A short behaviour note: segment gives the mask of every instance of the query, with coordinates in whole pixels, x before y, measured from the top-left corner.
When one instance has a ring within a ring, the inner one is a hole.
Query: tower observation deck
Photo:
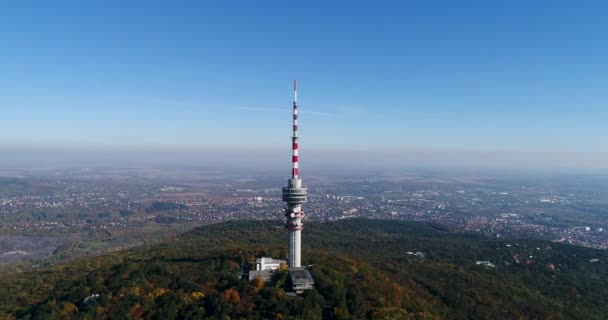
[[[297,92],[297,81],[294,80],[293,124],[292,149],[292,174],[286,186],[282,188],[282,200],[287,204],[285,209],[286,223],[286,227],[289,232],[289,251],[288,262],[289,268],[297,268],[301,267],[301,232],[303,229],[302,219],[304,218],[304,213],[301,206],[307,201],[308,190],[302,185],[302,181],[299,176],[299,155],[298,151],[299,147],[298,134],[298,115]]]

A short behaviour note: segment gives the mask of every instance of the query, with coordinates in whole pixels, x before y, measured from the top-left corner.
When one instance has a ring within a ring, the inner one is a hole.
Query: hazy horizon
[[[393,171],[416,168],[427,169],[477,169],[484,170],[501,169],[555,171],[608,171],[608,153],[587,154],[583,153],[551,152],[463,151],[420,150],[406,151],[378,151],[315,149],[303,148],[301,155],[301,166],[304,173],[309,169],[316,171],[327,169]],[[207,148],[191,149],[179,148],[163,149],[141,148],[9,148],[0,148],[0,168],[34,168],[89,167],[104,166],[117,167],[140,166],[190,166],[211,167],[228,170],[232,168],[284,171],[288,174],[290,166],[290,154],[289,145],[282,148],[239,149],[223,148]]]

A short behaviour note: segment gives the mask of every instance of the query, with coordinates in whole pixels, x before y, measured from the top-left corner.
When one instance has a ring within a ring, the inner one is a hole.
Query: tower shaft
[[[292,175],[288,182],[287,186],[282,188],[282,199],[287,204],[285,209],[286,223],[286,227],[289,232],[289,255],[288,260],[290,268],[299,268],[301,265],[301,232],[303,229],[302,219],[304,218],[304,213],[302,210],[302,204],[306,202],[307,198],[307,188],[302,186],[302,182],[299,176],[299,152],[298,129],[298,115],[297,92],[297,81],[294,80],[293,124],[292,147]]]

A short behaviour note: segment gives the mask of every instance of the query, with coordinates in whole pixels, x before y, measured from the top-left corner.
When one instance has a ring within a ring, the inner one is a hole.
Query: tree
[[[257,277],[252,281],[252,285],[254,289],[255,293],[257,293],[264,288],[264,281],[261,277]]]
[[[236,305],[240,304],[240,295],[236,290],[232,289],[227,289],[229,290],[224,291],[224,297],[226,300],[234,305]]]

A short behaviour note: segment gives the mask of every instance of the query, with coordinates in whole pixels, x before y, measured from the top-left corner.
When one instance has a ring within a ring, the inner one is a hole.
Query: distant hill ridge
[[[163,243],[74,261],[51,267],[7,277],[0,287],[0,318],[41,319],[331,319],[605,319],[608,314],[608,252],[539,240],[514,240],[492,239],[481,235],[457,233],[423,223],[361,219],[351,219],[328,223],[308,222],[303,236],[303,262],[311,265],[316,287],[297,299],[285,293],[289,280],[286,273],[277,272],[271,284],[250,283],[242,279],[242,273],[253,259],[260,256],[286,257],[287,234],[281,221],[236,221],[200,227]],[[477,261],[489,261],[485,266]]]

